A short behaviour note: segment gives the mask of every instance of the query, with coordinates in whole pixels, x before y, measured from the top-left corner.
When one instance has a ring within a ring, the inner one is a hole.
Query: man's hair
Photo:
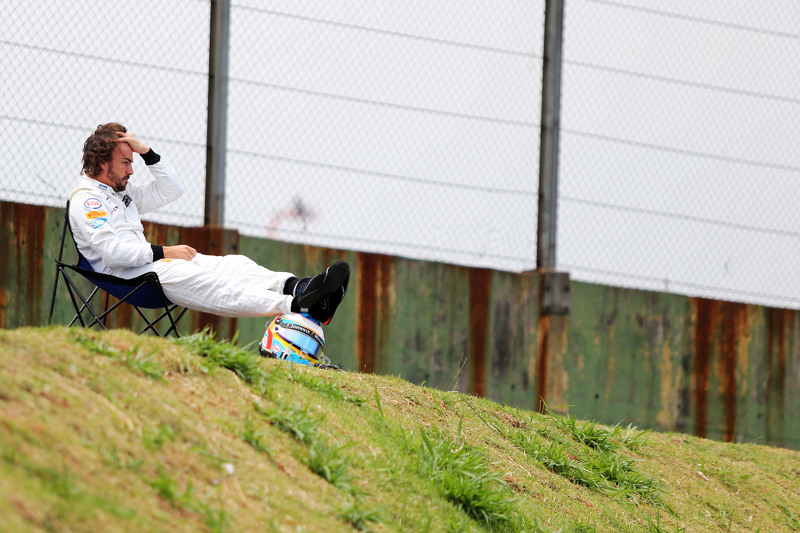
[[[82,172],[92,178],[96,178],[102,171],[101,164],[110,162],[116,147],[117,132],[125,133],[127,130],[124,126],[118,123],[111,122],[106,124],[99,125],[93,134],[88,137],[84,143],[82,163]]]

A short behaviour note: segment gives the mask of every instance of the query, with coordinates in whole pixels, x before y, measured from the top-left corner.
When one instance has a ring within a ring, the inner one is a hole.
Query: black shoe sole
[[[322,325],[328,325],[331,321],[338,307],[341,303],[346,293],[349,280],[349,274],[347,278],[343,283],[340,288],[323,297],[308,310],[309,314]],[[326,304],[324,309],[320,309],[323,303]]]
[[[301,294],[297,298],[297,304],[302,309],[308,309],[323,297],[340,287],[349,278],[350,268],[348,264],[343,261],[339,261],[326,269],[322,285],[313,291]]]

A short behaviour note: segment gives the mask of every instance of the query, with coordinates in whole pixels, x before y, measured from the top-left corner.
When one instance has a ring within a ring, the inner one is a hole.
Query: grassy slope
[[[300,369],[199,338],[189,347],[124,331],[93,333],[57,328],[0,331],[0,531],[350,531],[359,528],[375,531],[800,531],[800,453],[761,446],[719,443],[676,434],[647,434],[523,411],[473,397],[418,387],[393,377]]]

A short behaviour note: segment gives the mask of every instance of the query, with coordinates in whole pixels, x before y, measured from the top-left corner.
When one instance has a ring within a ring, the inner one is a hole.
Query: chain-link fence
[[[543,4],[539,2],[481,2],[459,3],[418,0],[402,2],[236,2],[231,8],[227,222],[248,233],[290,241],[460,263],[522,270],[535,264],[539,118]]]
[[[747,2],[709,2],[568,0],[565,14],[561,138],[558,264],[575,279],[761,303],[782,307],[800,307],[800,218],[795,206],[800,192],[800,150],[796,149],[800,131],[800,78],[796,66],[800,60],[800,4],[789,0],[770,2],[769,6]]]
[[[303,243],[515,271],[535,269],[544,1],[332,1],[240,0],[231,4],[227,132],[225,224],[246,234]],[[577,280],[800,308],[800,276],[793,268],[800,258],[800,228],[794,207],[800,158],[793,146],[800,137],[800,99],[795,65],[800,57],[800,7],[792,0],[775,0],[768,8],[745,1],[706,3],[647,0],[567,0],[565,9],[557,263]],[[90,2],[7,0],[0,8],[0,142],[0,199],[61,206],[78,178],[82,142],[98,123],[121,121],[174,165],[188,188],[185,197],[150,220],[187,225],[203,224],[210,1]],[[139,179],[148,174],[137,161]]]
[[[0,5],[0,112],[0,197],[5,200],[62,207],[80,177],[83,142],[98,124],[114,121],[127,125],[132,132],[161,153],[179,170],[188,192],[167,210],[153,214],[149,219],[186,225],[202,224],[205,174],[206,111],[208,90],[209,2],[190,0],[109,2],[102,0],[75,2],[63,0],[4,0]],[[133,180],[148,178],[145,165],[136,157]]]

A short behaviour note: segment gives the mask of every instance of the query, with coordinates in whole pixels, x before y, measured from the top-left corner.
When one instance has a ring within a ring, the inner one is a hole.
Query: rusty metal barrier
[[[416,383],[483,396],[530,409],[547,408],[610,424],[620,422],[729,441],[766,443],[800,449],[800,311],[581,283],[572,284],[573,312],[569,315],[544,315],[539,312],[540,277],[534,273],[515,274],[393,257],[289,244],[239,235],[235,232],[148,224],[147,231],[157,242],[188,242],[211,253],[242,253],[274,268],[296,271],[314,271],[336,259],[346,259],[354,266],[350,291],[326,333],[326,353],[345,369],[396,375]],[[38,326],[45,323],[64,209],[0,202],[0,263],[0,327]],[[264,318],[222,319],[194,314],[190,322],[195,329],[210,324],[225,338],[238,331],[241,344],[257,341],[264,332]],[[68,317],[70,304],[65,300],[55,316]],[[114,326],[131,327],[124,318]]]

